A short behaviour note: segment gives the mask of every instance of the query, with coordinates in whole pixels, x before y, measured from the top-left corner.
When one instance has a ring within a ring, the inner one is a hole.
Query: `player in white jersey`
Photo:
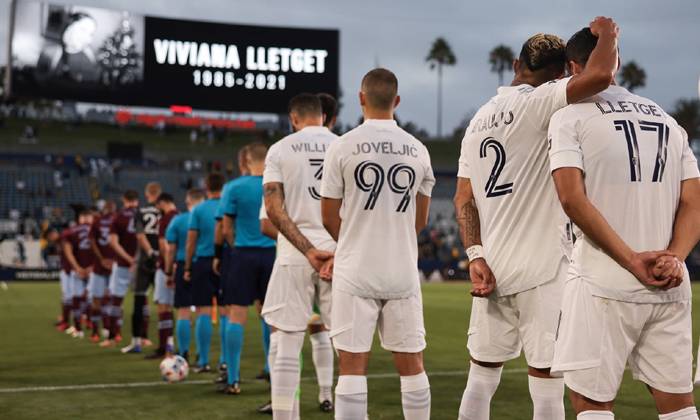
[[[300,380],[300,363],[299,356],[314,303],[318,304],[324,324],[330,325],[331,283],[320,279],[318,272],[324,262],[330,258],[336,244],[322,225],[320,203],[320,182],[323,171],[326,150],[337,137],[323,125],[323,115],[319,98],[311,94],[300,94],[291,99],[289,107],[290,120],[296,132],[273,144],[268,153],[263,176],[266,210],[270,220],[279,230],[278,251],[263,307],[262,314],[266,322],[273,327],[270,356],[272,405],[274,419],[291,419],[295,417],[295,396]]]
[[[474,115],[462,142],[455,205],[461,236],[470,261],[473,302],[468,333],[468,348],[471,359],[468,381],[459,410],[460,420],[488,419],[491,400],[499,384],[503,363],[516,358],[523,352],[529,367],[528,376],[534,419],[564,419],[563,379],[550,378],[555,332],[567,262],[562,251],[557,223],[561,212],[549,173],[546,136],[550,118],[557,110],[605,89],[612,79],[617,63],[617,26],[608,18],[598,18],[591,23],[591,28],[601,35],[601,42],[591,58],[591,67],[577,76],[561,79],[565,70],[565,48],[562,40],[554,35],[538,34],[527,40],[513,66],[515,75],[511,86],[503,87]]]
[[[389,70],[377,68],[364,75],[359,96],[364,118],[363,124],[347,133],[331,146],[326,155],[321,191],[323,224],[338,244],[334,259],[331,336],[339,357],[339,377],[336,389],[336,419],[365,420],[367,413],[367,387],[366,372],[374,331],[377,326],[383,348],[393,353],[395,365],[400,376],[403,412],[406,419],[430,419],[430,385],[423,366],[423,351],[425,343],[421,293],[417,265],[417,234],[427,223],[431,192],[435,181],[427,149],[421,142],[400,128],[394,119],[394,110],[399,103],[397,78]]]
[[[654,398],[660,419],[698,420],[692,392],[691,288],[684,260],[700,238],[700,172],[684,130],[654,102],[612,85],[598,95],[559,111],[553,116],[549,129],[551,170],[562,207],[584,236],[574,246],[572,262],[565,287],[552,371],[563,372],[578,419],[613,419],[612,407],[627,363],[634,378],[645,383]],[[603,41],[586,28],[574,34],[567,44],[567,57],[572,74],[579,74],[590,66],[591,51]]]

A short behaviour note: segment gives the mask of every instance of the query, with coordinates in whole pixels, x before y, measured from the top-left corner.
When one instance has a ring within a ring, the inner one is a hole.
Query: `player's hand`
[[[324,263],[333,257],[334,254],[332,252],[320,250],[315,248],[312,248],[307,251],[305,255],[308,260],[314,269],[318,272],[320,271]]]
[[[88,269],[84,268],[79,268],[76,273],[77,273],[79,278],[83,279],[87,279],[89,275],[89,273]]]
[[[666,286],[662,287],[663,290],[667,290],[678,286],[683,282],[684,272],[684,267],[682,262],[675,256],[670,256],[664,255],[656,260],[656,263],[652,271],[653,275],[658,279],[669,280],[669,282]]]
[[[331,258],[325,262],[319,271],[319,276],[321,280],[330,282],[332,279],[333,270],[334,264],[334,258]]]
[[[663,279],[659,279],[654,276],[654,269],[658,259],[664,256],[673,256],[673,254],[667,251],[646,251],[648,252],[636,253],[633,254],[627,263],[625,268],[629,271],[643,284],[647,286],[663,288],[669,285],[671,278]]]
[[[592,34],[597,37],[600,37],[601,35],[606,36],[617,37],[619,34],[619,28],[613,19],[608,17],[598,16],[591,22],[589,26]]]
[[[110,270],[112,269],[113,261],[110,259],[103,258],[100,262],[101,266],[104,268],[108,270]]]
[[[472,286],[471,295],[475,297],[487,297],[495,290],[496,284],[496,280],[489,266],[483,258],[478,258],[470,262],[469,267],[470,278]]]
[[[183,277],[184,281],[189,282],[191,281],[191,271],[189,270],[184,270]]]
[[[212,269],[216,275],[221,275],[220,270],[220,259],[215,257],[212,262]]]

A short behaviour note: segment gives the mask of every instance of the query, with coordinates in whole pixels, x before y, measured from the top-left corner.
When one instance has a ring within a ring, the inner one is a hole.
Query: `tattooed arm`
[[[316,249],[313,245],[301,232],[295,223],[289,216],[284,207],[284,191],[283,184],[278,182],[273,182],[264,184],[264,197],[266,210],[269,220],[276,226],[280,233],[300,251],[309,261],[314,268],[318,271],[326,260],[332,257],[332,253]]]

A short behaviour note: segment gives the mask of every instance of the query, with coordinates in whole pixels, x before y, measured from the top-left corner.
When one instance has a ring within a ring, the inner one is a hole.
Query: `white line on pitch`
[[[90,384],[76,385],[54,386],[22,387],[18,388],[0,388],[0,394],[12,393],[64,391],[73,390],[91,390],[133,388],[164,386],[172,385],[162,381],[154,381],[151,382],[113,383],[109,384]],[[466,376],[466,371],[460,370],[456,371],[447,371],[429,372],[430,377]],[[384,379],[397,377],[397,373],[382,373],[380,374],[371,374],[367,375],[368,379]],[[212,384],[212,380],[188,380],[176,385],[193,385]],[[503,373],[509,374],[518,373],[526,373],[528,368],[513,368],[511,369],[504,369]],[[315,377],[304,377],[300,380],[305,381],[315,380]]]

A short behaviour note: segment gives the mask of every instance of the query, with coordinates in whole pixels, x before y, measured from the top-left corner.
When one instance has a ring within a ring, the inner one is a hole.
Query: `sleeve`
[[[268,218],[264,202],[263,200],[259,213],[259,220],[269,219]]]
[[[550,122],[548,135],[549,151],[550,168],[552,172],[557,169],[565,167],[575,167],[584,170],[583,154],[578,134],[578,126],[580,122],[570,111],[573,108],[566,108],[554,114]]]
[[[425,166],[424,175],[418,190],[419,193],[427,197],[431,197],[432,191],[435,184],[435,178],[431,164],[430,156],[426,148],[425,153]]]
[[[555,80],[542,84],[528,94],[527,107],[525,114],[536,127],[542,130],[547,130],[551,118],[555,112],[567,106],[567,86],[571,77]]]
[[[263,185],[269,183],[278,182],[283,184],[283,179],[280,155],[279,151],[279,147],[273,146],[269,151],[266,157],[265,162],[265,166],[263,174]]]
[[[683,144],[683,150],[681,159],[682,161],[681,180],[685,180],[700,177],[700,172],[698,168],[697,160],[690,146],[687,133],[683,128],[676,124],[681,132],[682,136]]]
[[[194,230],[198,231],[200,228],[199,213],[198,208],[200,207],[195,207],[192,211],[189,218],[188,229],[189,230]]]
[[[99,218],[92,223],[92,224],[90,228],[89,235],[90,239],[98,240],[100,236],[99,227]]]
[[[223,206],[222,211],[222,216],[226,215],[234,218],[237,214],[237,201],[236,199],[237,189],[234,183],[228,190],[227,198],[220,200],[219,206]]]
[[[468,127],[464,137],[462,141],[461,146],[460,155],[458,163],[458,171],[457,176],[460,178],[464,178],[468,179],[471,178],[469,165],[468,160],[468,156],[467,145],[468,143],[467,138],[467,134],[469,131],[469,127]]]
[[[176,221],[178,220],[174,219],[168,225],[165,232],[165,238],[167,242],[172,243],[176,243],[177,241],[177,231],[175,227]]]
[[[340,151],[341,141],[337,140],[331,144],[325,155],[323,174],[321,184],[321,196],[326,198],[337,199],[343,199],[344,185],[342,166],[340,160]]]
[[[138,209],[134,214],[134,228],[136,233],[144,233],[144,230],[143,215],[140,209]]]

